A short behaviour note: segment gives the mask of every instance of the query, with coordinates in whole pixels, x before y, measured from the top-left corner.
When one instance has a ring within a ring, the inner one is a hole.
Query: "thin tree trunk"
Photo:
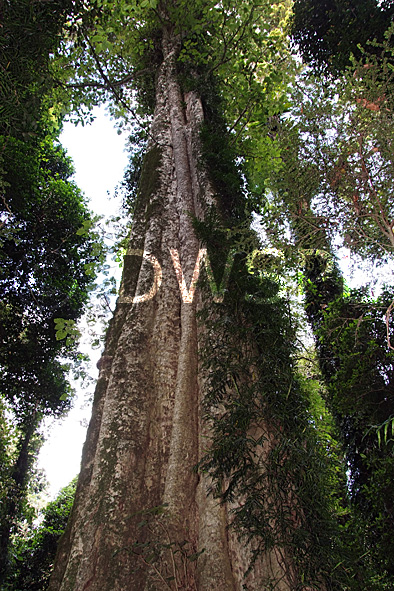
[[[27,475],[31,459],[29,455],[30,445],[31,439],[37,427],[36,412],[29,422],[25,425],[25,429],[22,433],[19,445],[20,445],[19,453],[11,474],[11,490],[8,491],[8,497],[5,506],[2,511],[3,517],[0,524],[0,582],[3,581],[7,573],[8,563],[8,555],[11,532],[15,522],[19,515],[21,501],[26,488]]]
[[[206,206],[213,202],[213,192],[199,158],[199,127],[203,117],[202,103],[195,92],[183,94],[178,83],[175,68],[176,46],[168,33],[163,42],[164,59],[158,74],[155,116],[151,128],[151,140],[144,164],[130,247],[153,254],[161,264],[163,281],[155,297],[140,303],[130,303],[134,295],[149,292],[153,279],[152,264],[130,254],[126,258],[121,294],[109,329],[94,401],[93,413],[83,453],[82,466],[73,512],[65,535],[61,541],[49,589],[55,591],[141,591],[169,589],[183,589],[203,591],[241,591],[246,582],[250,591],[261,590],[264,577],[274,579],[277,591],[291,589],[279,551],[274,550],[257,561],[254,570],[244,579],[251,557],[251,549],[227,529],[230,519],[228,508],[206,493],[210,484],[204,475],[197,475],[193,469],[206,449],[209,432],[201,417],[204,383],[199,374],[198,353],[199,331],[195,315],[202,305],[198,292],[192,303],[183,302],[169,249],[178,250],[182,270],[189,287],[200,246],[192,226],[192,216],[202,219]],[[165,512],[154,517],[145,511],[166,504]],[[188,556],[203,550],[197,560],[189,560]]]

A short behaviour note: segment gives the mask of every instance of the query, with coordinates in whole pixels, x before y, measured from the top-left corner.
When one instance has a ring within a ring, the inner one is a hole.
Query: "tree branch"
[[[78,83],[71,83],[65,84],[58,80],[55,81],[60,85],[65,88],[97,88],[113,90],[114,88],[118,88],[122,86],[144,74],[150,71],[148,68],[139,71],[132,74],[128,74],[119,80],[114,81],[110,81],[107,76],[107,82],[89,81]],[[97,65],[97,61],[95,60]]]
[[[104,88],[111,90],[116,100],[128,111],[129,111],[136,120],[138,122],[142,125],[138,116],[133,108],[122,98],[105,72],[95,51],[88,37],[85,35],[85,39],[89,47],[100,74],[105,84]],[[146,132],[151,136],[149,131]]]

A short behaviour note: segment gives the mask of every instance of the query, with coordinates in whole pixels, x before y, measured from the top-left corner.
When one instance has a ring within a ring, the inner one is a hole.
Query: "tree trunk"
[[[144,163],[129,253],[126,258],[120,297],[109,328],[94,401],[93,412],[83,453],[82,465],[73,512],[66,533],[61,541],[49,589],[55,591],[140,591],[172,589],[207,591],[242,591],[244,583],[250,591],[263,589],[263,580],[273,580],[277,591],[284,591],[293,588],[287,574],[291,568],[277,548],[259,557],[250,573],[244,577],[251,560],[251,548],[244,542],[239,542],[234,532],[227,527],[231,521],[229,508],[208,494],[209,480],[193,470],[206,449],[209,430],[202,420],[201,403],[205,392],[198,361],[199,330],[196,315],[203,302],[198,290],[192,302],[183,302],[170,251],[177,249],[186,284],[190,285],[200,246],[192,226],[192,216],[202,219],[207,206],[214,200],[207,173],[200,162],[199,128],[203,118],[202,102],[196,92],[182,93],[176,75],[176,46],[168,33],[163,42],[163,61],[158,74],[155,112],[150,134],[151,139]],[[131,303],[134,296],[148,293],[155,282],[152,263],[135,255],[135,250],[153,254],[162,268],[162,284],[155,296],[138,303]]]
[[[38,423],[35,412],[29,421],[24,423],[19,443],[19,453],[11,474],[11,485],[8,491],[8,497],[2,512],[2,516],[0,524],[0,583],[5,579],[8,567],[8,558],[10,539],[12,529],[20,515],[20,505],[26,492],[26,488],[29,465],[31,462],[31,453],[30,444]]]

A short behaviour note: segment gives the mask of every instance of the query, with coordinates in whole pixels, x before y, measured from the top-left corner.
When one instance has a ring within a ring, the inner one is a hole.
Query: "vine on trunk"
[[[247,257],[245,252],[236,258],[229,283],[230,287],[222,303],[208,303],[199,317],[204,327],[205,340],[201,345],[201,360],[208,391],[203,404],[204,415],[212,429],[212,441],[198,468],[212,476],[212,494],[231,504],[236,499],[244,499],[234,511],[233,526],[240,536],[253,543],[255,559],[260,553],[279,548],[282,555],[279,560],[292,589],[320,588],[323,584],[328,589],[352,589],[353,579],[348,567],[352,560],[340,534],[336,512],[341,511],[336,493],[337,482],[334,450],[324,450],[320,445],[318,433],[311,423],[310,400],[297,379],[295,356],[295,339],[296,327],[287,301],[278,294],[279,285],[266,277],[251,273],[247,267]],[[211,212],[204,222],[195,222],[196,231],[212,255],[213,272],[220,276],[228,250],[243,243],[244,247],[256,245],[257,239],[249,229],[249,217],[245,210],[245,200],[240,171],[234,166],[223,124],[211,102],[206,110],[209,115],[201,134],[204,154],[218,198],[220,212]],[[207,303],[209,297],[206,279],[201,280]],[[233,214],[226,218],[225,214],[230,205]],[[275,582],[266,580],[267,587]],[[238,179],[238,191],[233,189]]]

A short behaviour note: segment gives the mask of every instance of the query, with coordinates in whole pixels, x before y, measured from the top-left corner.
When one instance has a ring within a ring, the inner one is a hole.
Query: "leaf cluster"
[[[341,291],[342,280],[335,266],[328,272],[315,255],[305,269],[305,294],[306,310],[314,331],[321,370],[327,386],[324,396],[335,421],[346,458],[347,476],[347,489],[352,513],[350,521],[365,551],[362,561],[372,588],[385,589],[393,574],[391,533],[393,521],[391,483],[393,464],[392,440],[387,438],[383,446],[377,431],[379,425],[388,425],[393,413],[393,351],[388,347],[387,336],[392,338],[392,325],[387,323],[385,313],[394,295],[392,289],[384,291],[375,301],[367,297],[365,290]],[[331,288],[324,291],[324,282]]]
[[[55,557],[58,542],[66,527],[73,504],[76,486],[76,478],[70,484],[61,490],[55,500],[50,502],[42,512],[42,519],[39,525],[30,526],[24,534],[20,533],[13,539],[13,558],[11,568],[4,589],[6,591],[16,590],[21,591],[44,591],[48,584],[53,561]]]
[[[381,55],[374,56],[366,52],[362,60],[355,62],[341,79],[327,84],[324,80],[311,77],[307,70],[292,89],[294,105],[286,118],[279,123],[277,140],[281,155],[281,166],[271,177],[272,195],[267,194],[264,220],[274,246],[286,244],[286,232],[289,221],[298,228],[296,242],[303,247],[323,248],[325,239],[348,248],[354,254],[379,265],[391,259],[394,244],[392,188],[393,180],[393,165],[390,147],[392,132],[392,53],[387,44],[381,47]],[[322,240],[322,229],[326,237]]]
[[[49,66],[50,55],[56,53],[60,40],[60,36],[65,17],[70,12],[78,12],[81,2],[69,0],[54,0],[50,2],[37,2],[33,0],[15,0],[2,2],[0,10],[1,17],[0,42],[0,134],[11,135],[16,138],[25,138],[37,134],[40,122],[46,111],[45,98],[54,86]]]
[[[72,170],[63,150],[49,139],[43,140],[36,151],[31,151],[31,146],[11,137],[3,141],[3,160],[7,172],[4,177],[6,184],[3,198],[0,259],[1,265],[0,283],[3,296],[0,312],[2,319],[2,345],[0,349],[0,362],[2,367],[1,392],[15,407],[15,411],[22,417],[40,401],[42,411],[51,412],[57,408],[60,413],[59,398],[65,387],[65,368],[57,359],[60,353],[65,357],[68,345],[56,338],[54,318],[77,319],[87,298],[87,289],[91,280],[90,267],[98,262],[99,254],[93,247],[90,235],[78,235],[79,228],[90,218],[80,191],[68,180]]]
[[[391,23],[394,12],[394,3],[390,0],[379,1],[375,0],[344,0],[340,2],[333,0],[318,1],[310,0],[294,0],[294,14],[292,24],[292,36],[306,63],[310,64],[319,72],[323,71],[337,74],[345,69],[348,65],[352,54],[358,58],[360,57],[360,46],[366,47],[366,42],[376,40],[382,43],[384,33]]]

